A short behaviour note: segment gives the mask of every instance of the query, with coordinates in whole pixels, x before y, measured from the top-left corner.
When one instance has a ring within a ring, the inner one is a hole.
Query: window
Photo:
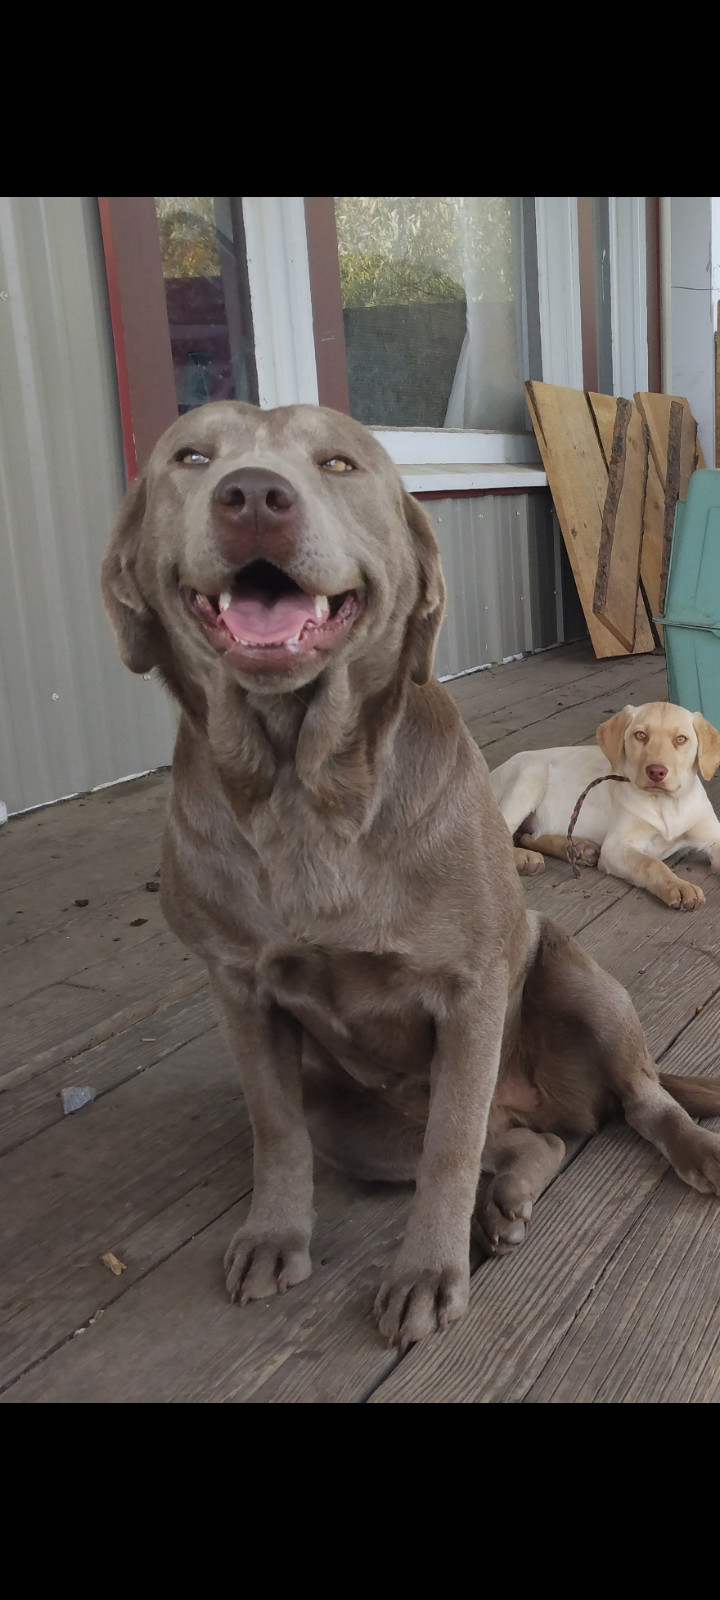
[[[530,374],[530,320],[537,326],[537,289],[534,296],[534,311],[528,319],[523,203],[516,197],[335,197],[335,215],[351,414],[373,427],[448,428],[524,432],[528,425],[522,383]]]
[[[215,399],[258,400],[242,204],[236,197],[101,197],[98,201],[105,257],[126,467],[129,482],[143,468],[157,440],[178,414]]]
[[[526,378],[627,393],[659,383],[659,202],[640,198],[496,197],[119,197],[99,200],[128,476],[132,479],[178,411],[230,396],[267,406],[319,402],[350,413],[374,429],[398,464],[443,467],[443,481],[427,489],[446,489],[449,469],[458,468],[456,489],[475,491],[474,468],[538,467],[538,456],[521,385]]]
[[[231,197],[155,197],[175,385],[180,414],[213,400],[232,399],[257,402],[257,389],[241,201]]]

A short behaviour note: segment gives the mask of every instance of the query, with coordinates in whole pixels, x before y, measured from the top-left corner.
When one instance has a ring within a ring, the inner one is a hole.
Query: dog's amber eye
[[[636,739],[642,742],[646,742],[647,736],[645,732],[641,730],[636,730],[634,735]]]
[[[350,472],[354,470],[353,464],[344,458],[334,457],[320,464],[324,470],[339,473]]]
[[[177,455],[176,460],[182,464],[196,466],[209,464],[210,458],[199,451],[193,450],[184,450]]]
[[[681,745],[687,742],[687,737],[683,735],[677,735],[673,742],[677,746]]]

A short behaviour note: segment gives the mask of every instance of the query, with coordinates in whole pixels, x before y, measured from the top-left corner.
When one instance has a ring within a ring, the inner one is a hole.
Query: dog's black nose
[[[283,566],[292,562],[296,555],[303,522],[301,503],[297,492],[286,478],[268,469],[248,466],[229,473],[219,482],[213,494],[212,517],[216,542],[225,560],[238,568],[255,559],[264,558]]]
[[[246,467],[232,472],[220,481],[215,490],[213,500],[220,515],[240,524],[254,523],[258,528],[263,530],[283,521],[296,505],[297,495],[291,484],[283,477],[267,469]]]

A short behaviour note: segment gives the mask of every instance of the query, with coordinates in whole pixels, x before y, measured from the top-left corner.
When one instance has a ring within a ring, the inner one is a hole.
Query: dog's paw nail
[[[519,1211],[520,1217],[527,1221],[530,1217],[532,1212],[532,1201],[526,1201],[520,1206]]]

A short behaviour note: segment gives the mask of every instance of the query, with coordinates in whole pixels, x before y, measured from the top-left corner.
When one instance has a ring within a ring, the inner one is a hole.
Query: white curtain
[[[444,422],[445,428],[486,429],[511,432],[524,431],[526,420],[521,371],[520,217],[518,204],[511,199],[503,203],[483,197],[458,197],[456,204],[458,213],[456,267],[462,276],[467,301],[467,329],[455,375]]]

